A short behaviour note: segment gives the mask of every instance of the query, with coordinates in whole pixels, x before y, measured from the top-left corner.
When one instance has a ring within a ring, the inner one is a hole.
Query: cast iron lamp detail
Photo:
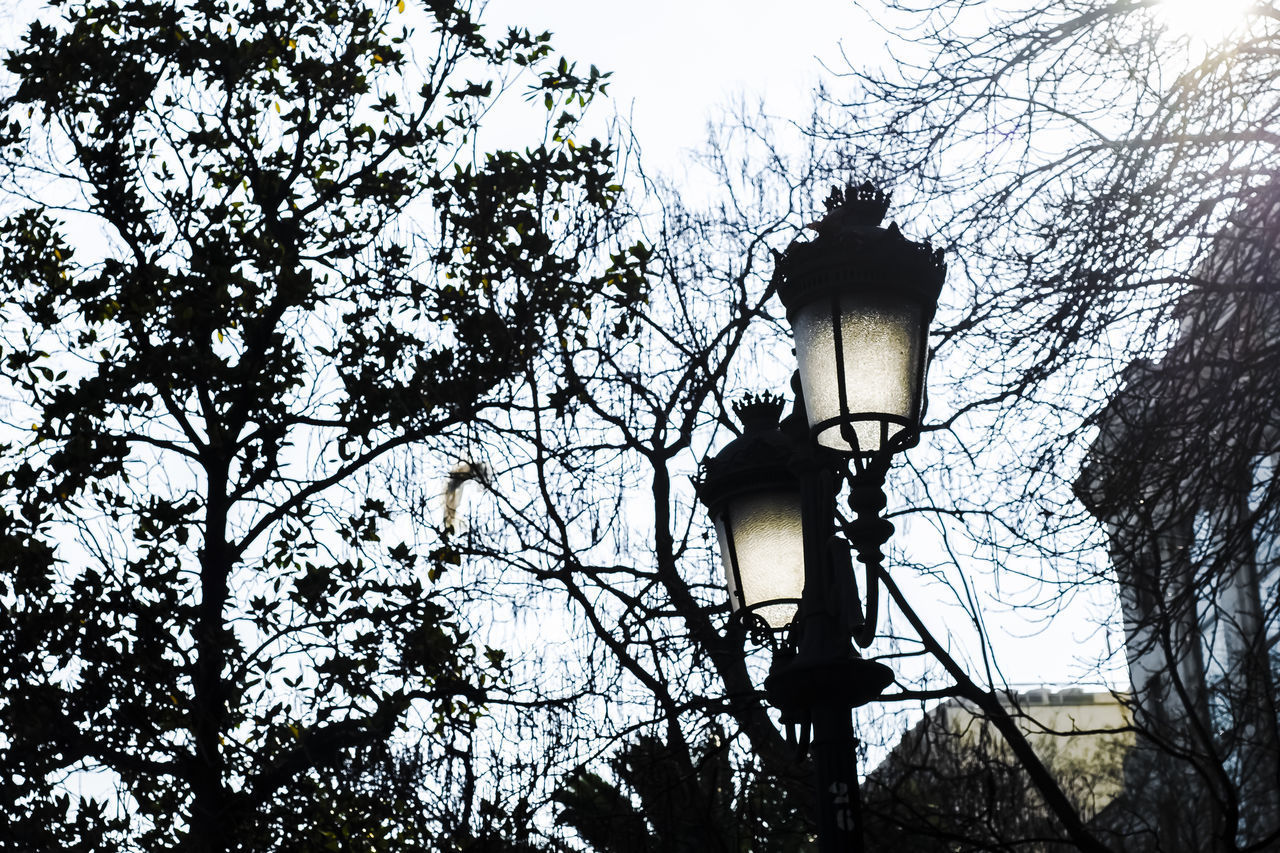
[[[755,397],[736,409],[745,427],[741,436],[705,462],[698,492],[717,528],[735,622],[774,649],[773,662],[764,686],[768,701],[780,710],[790,740],[813,755],[817,779],[819,848],[824,853],[862,850],[852,710],[878,697],[895,678],[889,668],[857,653],[875,638],[883,547],[894,529],[880,514],[886,504],[883,485],[894,454],[917,443],[923,413],[928,331],[946,273],[941,250],[906,239],[895,225],[880,227],[889,197],[867,183],[832,192],[814,240],[793,242],[776,260],[774,283],[794,332],[798,364],[795,410],[780,422],[781,400]],[[853,521],[839,523],[835,501],[846,485]],[[850,545],[865,567],[864,607],[853,572]]]

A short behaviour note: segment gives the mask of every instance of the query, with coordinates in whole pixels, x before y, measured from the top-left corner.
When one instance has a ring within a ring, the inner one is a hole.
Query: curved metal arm
[[[866,577],[867,595],[865,617],[862,626],[853,636],[855,643],[861,648],[867,648],[875,638],[878,626],[879,574],[881,568],[880,562],[866,566]]]

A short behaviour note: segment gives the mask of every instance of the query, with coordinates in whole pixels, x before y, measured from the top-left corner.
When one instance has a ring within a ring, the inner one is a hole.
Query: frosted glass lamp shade
[[[800,496],[798,490],[746,492],[731,499],[715,520],[732,610],[737,613],[757,615],[776,631],[788,627],[796,615],[804,585],[803,541]]]
[[[906,238],[894,223],[881,227],[890,197],[869,183],[832,190],[824,219],[809,226],[818,233],[814,240],[795,240],[777,260],[777,292],[793,328],[801,382],[811,432],[820,445],[855,457],[857,467],[876,461],[878,467],[918,440],[923,405],[928,329],[936,311],[947,269],[942,250]]]
[[[870,457],[886,449],[896,450],[913,443],[921,418],[923,377],[925,370],[927,325],[919,302],[875,298],[859,292],[828,297],[798,308],[792,321],[802,388],[810,426],[819,444],[844,453]]]

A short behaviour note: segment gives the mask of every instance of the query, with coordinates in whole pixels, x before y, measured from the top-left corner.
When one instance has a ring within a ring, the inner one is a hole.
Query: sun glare
[[[1168,28],[1171,35],[1185,37],[1211,45],[1217,44],[1228,38],[1232,31],[1244,22],[1247,11],[1256,0],[1161,0],[1156,6],[1157,13]]]

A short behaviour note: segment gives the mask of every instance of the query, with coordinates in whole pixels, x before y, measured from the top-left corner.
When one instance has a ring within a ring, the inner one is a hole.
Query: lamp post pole
[[[863,845],[856,758],[857,741],[852,722],[852,710],[879,696],[895,677],[887,666],[860,657],[851,638],[864,627],[845,540],[837,536],[835,502],[840,483],[847,473],[839,458],[802,438],[796,445],[792,463],[800,483],[804,562],[804,587],[790,643],[776,655],[765,685],[768,701],[783,712],[784,721],[799,728],[798,744],[813,757],[817,806],[819,849],[821,853],[862,853]],[[794,412],[785,426],[804,428],[803,407]]]
[[[857,653],[875,639],[882,549],[894,527],[880,515],[885,505],[883,483],[894,454],[917,443],[923,407],[927,334],[945,273],[941,252],[904,238],[895,225],[879,228],[889,198],[869,184],[833,192],[814,241],[796,242],[777,258],[775,282],[795,333],[798,362],[794,411],[780,424],[781,398],[755,397],[738,408],[745,432],[706,463],[697,489],[717,528],[734,617],[775,650],[765,686],[766,699],[779,710],[790,741],[813,756],[820,853],[863,853],[852,709],[878,698],[895,677],[888,667]],[[835,502],[847,484],[853,520],[839,528]],[[865,565],[864,596],[859,596],[850,553]]]
[[[813,731],[811,748],[814,766],[820,853],[862,853],[863,844],[857,774],[856,739],[851,718],[855,697],[843,697],[831,688],[840,683],[858,683],[854,671],[841,680],[840,672],[858,657],[850,642],[848,614],[837,606],[845,596],[838,595],[839,583],[828,545],[834,535],[835,491],[831,472],[811,459],[804,461],[802,514],[805,543],[806,584],[801,606],[803,633],[799,652],[790,669],[775,671],[765,683],[772,703],[787,702],[797,692],[787,675],[803,670],[809,660],[819,673],[823,666],[832,670],[836,678],[821,678],[805,698],[811,703],[808,711]],[[878,695],[894,677],[884,665],[873,664],[883,671],[880,679],[867,672],[873,679],[864,683]]]

